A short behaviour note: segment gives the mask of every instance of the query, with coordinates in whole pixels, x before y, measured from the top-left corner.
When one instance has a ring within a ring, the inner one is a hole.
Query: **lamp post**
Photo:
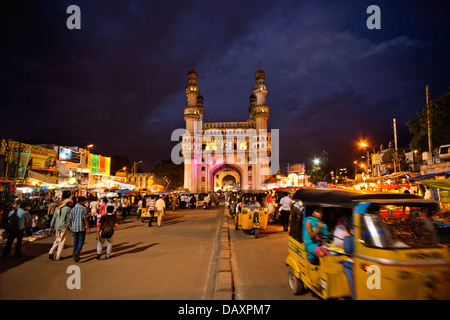
[[[374,168],[373,161],[368,160],[371,159],[369,150],[365,150],[367,151],[367,167],[368,169],[370,165],[371,171],[371,173],[370,173],[373,178],[374,175]],[[365,141],[361,141],[359,144],[359,146],[365,149],[368,148],[372,148],[374,156],[376,154],[375,149],[371,146],[368,145]],[[370,163],[371,162],[373,163]]]
[[[123,170],[126,174],[126,168],[124,165],[124,167],[116,172],[116,177],[117,175],[117,173],[121,172]]]
[[[134,162],[133,165],[133,178],[134,184],[136,187],[136,166],[141,163],[143,162],[141,161],[137,162]],[[139,182],[139,188],[140,186],[140,180]]]
[[[140,164],[141,163],[143,162],[141,161],[137,162],[134,162],[133,167],[133,175],[137,174],[136,173],[136,165]]]

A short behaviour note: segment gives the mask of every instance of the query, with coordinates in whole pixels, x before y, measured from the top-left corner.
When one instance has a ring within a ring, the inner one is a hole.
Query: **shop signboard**
[[[13,179],[14,178],[23,179],[25,176],[26,171],[30,155],[30,151],[28,150],[21,150],[20,155],[20,160],[19,157],[19,149],[15,148],[12,154],[12,157],[11,162],[9,168],[9,175],[8,173],[9,178]]]
[[[426,166],[424,172],[425,170],[424,174],[434,174],[439,173],[450,172],[450,162],[441,162],[443,163],[434,164]]]
[[[110,168],[111,158],[109,157],[104,157],[100,155],[97,155],[90,153],[89,156],[88,166],[90,170],[91,174],[97,174],[109,176],[110,174]]]
[[[43,148],[39,150],[33,149],[30,151],[31,161],[32,161],[31,166],[32,170],[46,170],[55,171],[56,169],[56,153],[54,150],[50,149],[45,149]]]
[[[296,173],[300,175],[304,175],[305,173],[305,164],[303,163],[299,163],[301,164],[294,164],[290,166],[289,173]]]
[[[62,161],[74,163],[79,164],[81,163],[81,153],[73,150],[69,148],[64,147],[60,147],[59,150],[59,160]]]
[[[55,150],[37,145],[32,145],[11,140],[8,142],[8,146],[5,145],[4,141],[2,141],[2,152],[3,150],[6,154],[7,148],[12,148],[13,151],[10,155],[11,158],[9,159],[10,165],[8,171],[14,170],[15,166],[15,162],[17,158],[17,153],[20,148],[21,153],[25,152],[26,156],[22,154],[23,160],[22,158],[21,163],[22,167],[27,165],[29,160],[31,159],[31,170],[48,170],[52,171],[56,170],[56,154]],[[26,164],[22,163],[26,161]]]

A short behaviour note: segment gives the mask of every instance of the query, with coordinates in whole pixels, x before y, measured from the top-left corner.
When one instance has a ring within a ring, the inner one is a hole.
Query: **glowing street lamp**
[[[116,172],[116,177],[118,173],[122,171],[124,171],[126,174],[126,168],[124,165],[124,167]]]

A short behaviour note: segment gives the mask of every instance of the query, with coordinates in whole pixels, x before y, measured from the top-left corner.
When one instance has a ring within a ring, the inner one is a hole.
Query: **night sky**
[[[450,46],[449,5],[447,1],[363,1],[263,1],[109,1],[27,1],[7,0],[2,2],[1,18],[0,119],[0,137],[31,143],[51,143],[67,146],[83,146],[94,143],[93,153],[109,156],[115,154],[127,156],[133,161],[143,161],[141,169],[149,172],[160,160],[169,159],[171,150],[177,143],[170,140],[172,130],[185,127],[182,110],[186,105],[185,89],[187,75],[193,63],[199,76],[200,93],[204,97],[205,121],[247,121],[249,100],[254,84],[254,74],[260,62],[265,73],[268,88],[267,103],[270,108],[269,129],[280,129],[280,157],[282,169],[291,164],[305,162],[307,166],[325,149],[332,164],[343,165],[357,159],[361,153],[355,143],[362,138],[376,148],[393,140],[392,119],[397,118],[399,147],[407,147],[411,138],[405,123],[425,107],[425,85],[430,85],[431,98],[441,97],[450,87]],[[73,4],[81,8],[81,30],[70,30],[66,27],[67,7]],[[374,4],[381,8],[381,30],[369,30],[366,26],[367,8]]]

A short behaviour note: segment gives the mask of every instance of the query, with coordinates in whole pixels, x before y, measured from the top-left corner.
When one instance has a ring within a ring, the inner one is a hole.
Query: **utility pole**
[[[431,112],[429,104],[429,88],[427,84],[426,87],[426,96],[427,114],[427,118],[428,136],[428,143],[429,153],[432,158],[432,136],[431,117]]]
[[[398,172],[396,170],[398,157],[398,153],[397,138],[397,131],[396,124],[396,120],[394,117],[393,122],[394,136],[395,148],[394,165],[394,172]]]

